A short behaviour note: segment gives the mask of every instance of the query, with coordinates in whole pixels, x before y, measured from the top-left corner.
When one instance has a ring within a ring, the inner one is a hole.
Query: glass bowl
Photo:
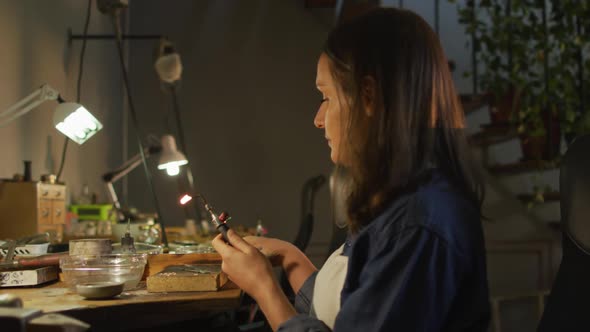
[[[207,253],[216,253],[215,249],[210,245],[202,244],[198,244],[196,245],[184,245],[176,246],[174,249],[174,253],[179,254],[200,253],[202,254]]]
[[[139,243],[135,242],[134,245],[137,254],[161,254],[163,251],[163,247],[160,245],[156,245],[144,243]],[[115,254],[122,254],[121,249],[121,244],[119,243],[116,243],[112,244],[112,253]]]
[[[82,284],[108,282],[120,282],[124,283],[124,291],[136,288],[143,274],[147,259],[147,254],[108,254],[110,255],[92,256],[65,256],[60,259],[60,266],[65,281],[71,290],[75,290],[77,284]]]

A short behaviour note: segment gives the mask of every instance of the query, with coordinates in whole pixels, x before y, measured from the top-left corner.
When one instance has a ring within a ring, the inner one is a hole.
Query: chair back
[[[314,205],[315,195],[318,189],[325,183],[326,179],[324,175],[318,175],[309,179],[305,182],[302,190],[301,203],[301,219],[298,232],[294,241],[293,244],[303,252],[304,252],[308,245],[313,232],[314,220]]]
[[[590,186],[590,134],[578,138],[571,143],[562,161],[560,169],[560,192],[563,257],[539,325],[538,331],[583,331],[590,330]]]

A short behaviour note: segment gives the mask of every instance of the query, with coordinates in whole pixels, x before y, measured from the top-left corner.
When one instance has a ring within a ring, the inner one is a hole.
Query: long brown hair
[[[330,59],[331,72],[350,111],[344,124],[342,141],[349,143],[343,145],[350,160],[346,166],[352,178],[347,207],[350,229],[355,233],[379,214],[390,201],[418,183],[423,175],[434,166],[438,169],[481,210],[484,190],[471,157],[464,131],[464,114],[456,93],[447,61],[437,36],[422,18],[410,11],[391,8],[379,8],[339,25],[329,35],[324,50]],[[367,114],[363,102],[363,90],[368,77],[374,84],[374,114]]]

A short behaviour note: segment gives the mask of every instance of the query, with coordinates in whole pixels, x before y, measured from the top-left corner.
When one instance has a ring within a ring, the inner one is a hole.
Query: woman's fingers
[[[218,234],[212,241],[212,245],[219,254],[223,257],[224,257],[231,254],[231,252],[237,250],[226,243],[222,236],[222,234]]]
[[[243,237],[243,240],[247,242],[251,245],[257,248],[260,241],[261,237],[255,236],[245,236],[247,237]]]
[[[257,249],[244,240],[236,233],[230,228],[227,233],[229,244],[225,242],[225,241],[220,233],[212,240],[212,244],[216,251],[222,256],[226,256],[232,253],[236,250],[246,254],[252,254]]]
[[[212,245],[222,257],[222,262],[221,267],[231,280],[243,290],[255,298],[259,297],[268,286],[275,282],[272,268],[268,260],[254,247],[248,243],[232,230],[228,230],[227,235],[229,243],[225,242],[221,234],[216,236],[212,241]]]
[[[227,236],[230,243],[233,247],[239,250],[244,253],[250,253],[254,250],[251,250],[255,248],[245,241],[237,234],[231,229],[230,228],[227,232]]]

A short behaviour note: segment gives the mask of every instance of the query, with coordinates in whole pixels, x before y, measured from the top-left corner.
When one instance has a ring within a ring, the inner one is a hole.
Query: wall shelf
[[[305,0],[304,3],[305,8],[333,8],[337,5],[337,0]]]
[[[556,191],[549,191],[551,192],[547,192],[543,193],[543,202],[536,201],[535,198],[536,195],[533,193],[528,193],[518,194],[517,197],[520,200],[524,203],[531,203],[538,204],[554,202],[559,202],[560,200],[560,193]]]
[[[545,224],[552,230],[555,231],[561,231],[562,227],[562,224],[560,220],[556,220],[558,221],[550,221]]]
[[[515,175],[529,172],[550,170],[559,168],[560,164],[559,159],[551,161],[541,160],[528,160],[505,164],[498,164],[492,165],[488,167],[489,172],[494,175]]]
[[[487,100],[486,96],[482,95],[464,94],[459,95],[459,96],[464,112],[466,115],[478,110],[487,105]]]
[[[487,146],[504,142],[511,140],[518,137],[517,130],[512,126],[508,124],[502,124],[500,125],[483,125],[482,130],[474,134],[470,135],[469,139],[470,143],[479,146]]]

